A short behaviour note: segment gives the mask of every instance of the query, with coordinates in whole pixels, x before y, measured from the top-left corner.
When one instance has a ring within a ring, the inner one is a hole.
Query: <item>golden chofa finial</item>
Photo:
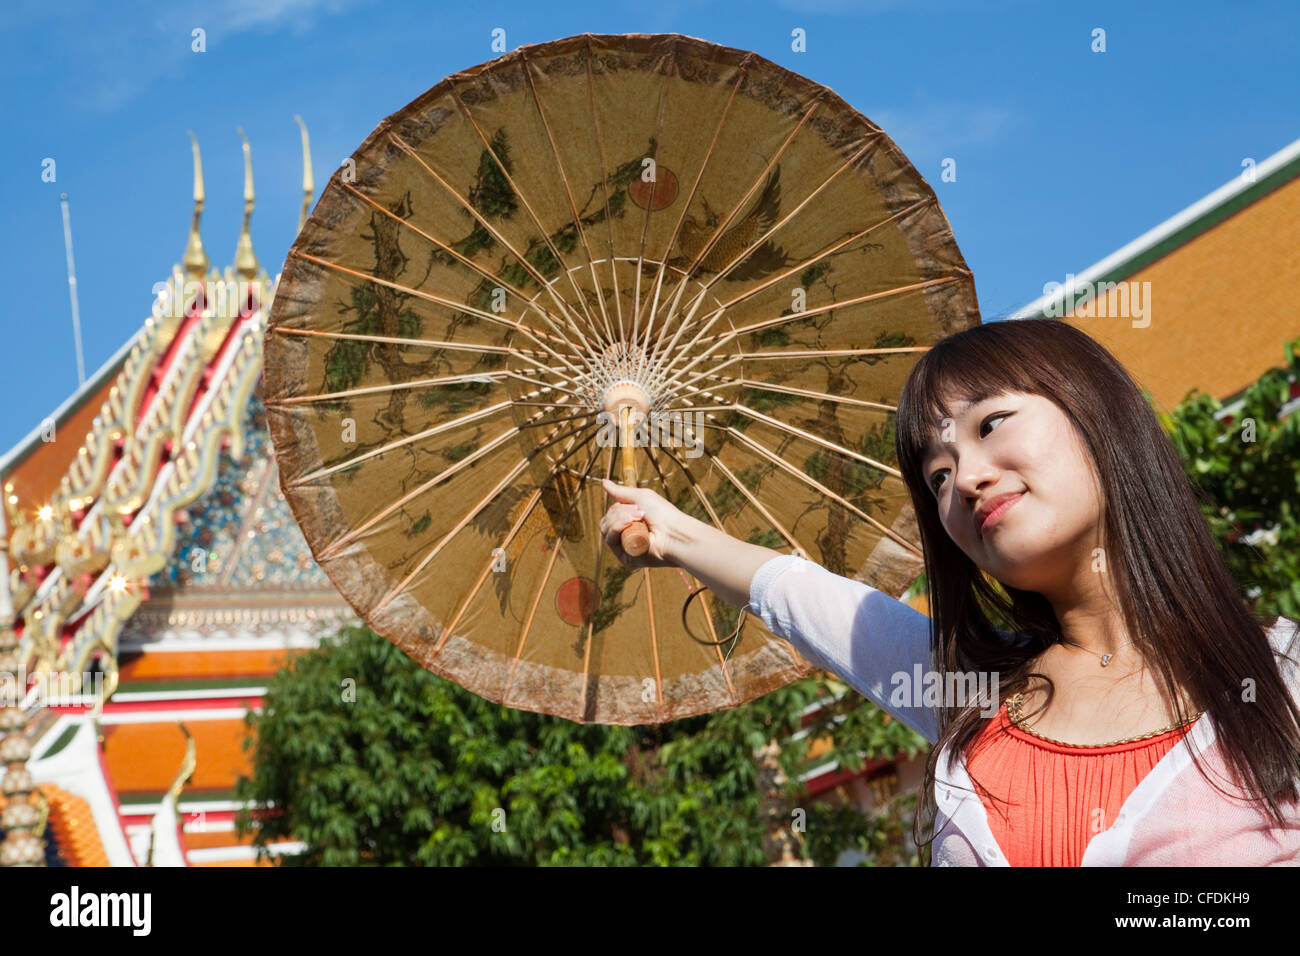
[[[194,214],[188,242],[183,259],[185,270],[201,282],[206,275],[209,267],[209,260],[201,241],[199,230],[200,217],[204,203],[204,190],[199,145],[192,131],[187,131],[192,143],[194,170]]]
[[[303,185],[304,195],[299,222],[299,233],[307,220],[314,191],[314,185],[307,127],[299,115],[295,115],[294,119],[300,127],[301,131],[303,158]]]
[[[250,146],[242,128],[237,128],[241,138],[244,158],[245,175],[244,182],[244,214],[243,223],[234,259],[235,272],[247,280],[254,280],[258,270],[258,262],[254,252],[249,229],[251,217],[254,206],[254,192]]]

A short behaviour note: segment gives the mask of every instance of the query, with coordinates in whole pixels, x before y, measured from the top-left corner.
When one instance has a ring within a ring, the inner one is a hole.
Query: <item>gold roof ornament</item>
[[[242,141],[245,171],[244,186],[244,218],[234,258],[234,266],[237,274],[247,280],[253,280],[256,276],[259,267],[257,258],[254,252],[250,232],[250,222],[255,200],[251,162],[251,152],[250,145],[241,127],[238,131]]]
[[[105,703],[115,693],[120,681],[120,673],[114,644],[100,642],[100,646],[104,648],[105,654],[103,659],[107,666],[102,692],[88,715],[92,721],[98,721],[102,715]]]
[[[179,771],[175,779],[163,797],[161,803],[170,803],[172,812],[179,816],[179,807],[178,798],[184,786],[192,777],[197,764],[195,740],[185,724],[177,723],[186,738],[186,751]],[[150,840],[145,863],[145,867],[155,867],[156,838],[158,831],[157,816],[150,830]]]
[[[303,158],[303,184],[304,196],[299,221],[299,231],[301,231],[307,220],[311,202],[314,192],[314,185],[310,153],[308,132],[304,122],[296,113],[294,118],[300,127],[301,131]]]
[[[183,260],[186,272],[202,281],[209,268],[209,259],[202,245],[199,229],[200,219],[204,203],[204,191],[199,144],[192,130],[187,132],[191,140],[194,165],[194,215],[188,241]]]

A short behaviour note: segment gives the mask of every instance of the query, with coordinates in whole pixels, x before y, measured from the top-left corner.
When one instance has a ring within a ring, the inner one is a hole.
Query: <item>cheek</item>
[[[1093,465],[1086,449],[1080,445],[1078,438],[1069,427],[1058,431],[1040,447],[1039,452],[1034,456],[1033,467],[1035,473],[1061,500],[1084,506],[1096,497],[1096,491],[1092,484]]]
[[[969,519],[964,517],[957,508],[948,503],[940,503],[938,510],[940,521],[951,540],[964,550],[969,546],[969,539],[973,537],[969,523]],[[962,521],[967,521],[964,527]]]
[[[1099,514],[1098,490],[1094,484],[1092,461],[1085,448],[1081,447],[1072,429],[1067,427],[1063,430],[1055,430],[1035,447],[1035,452],[1024,459],[1023,480],[1033,493],[1034,502],[1044,533],[1073,533],[1083,526],[1095,523]]]
[[[1056,468],[1072,468],[1086,459],[1086,453],[1081,438],[1068,420],[1062,416],[1058,416],[1052,420],[1041,424],[1034,431],[1031,447],[1035,461],[1045,466],[1052,466]]]

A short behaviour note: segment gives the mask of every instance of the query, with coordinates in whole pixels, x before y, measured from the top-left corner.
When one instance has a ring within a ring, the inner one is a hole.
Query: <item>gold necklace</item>
[[[1099,656],[1100,666],[1105,667],[1109,665],[1113,657],[1115,652],[1111,652],[1103,655],[1093,655]],[[1077,647],[1085,651],[1087,650],[1074,642],[1062,641],[1062,643]],[[1129,645],[1134,642],[1128,641],[1116,648],[1116,650]]]
[[[1198,712],[1182,724],[1176,723],[1164,728],[1145,734],[1113,741],[1107,743],[1086,745],[1074,744],[1053,739],[1028,728],[1020,725],[1022,718],[1023,693],[1017,693],[1007,699],[1008,718],[1019,730],[1054,744],[1072,748],[1095,748],[1112,746],[1124,743],[1134,742],[1157,736],[1193,722],[1203,715],[1203,712]]]

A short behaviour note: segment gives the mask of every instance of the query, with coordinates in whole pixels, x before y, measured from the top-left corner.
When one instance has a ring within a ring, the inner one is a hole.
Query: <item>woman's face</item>
[[[1040,395],[1012,392],[988,398],[972,405],[962,402],[949,406],[954,417],[939,422],[923,464],[923,475],[936,499],[939,517],[951,539],[980,568],[1008,586],[1043,593],[1088,569],[1096,557],[1094,549],[1101,547],[1101,503],[1090,456],[1069,419],[1053,401]],[[1020,496],[983,528],[978,509],[1006,493]]]

